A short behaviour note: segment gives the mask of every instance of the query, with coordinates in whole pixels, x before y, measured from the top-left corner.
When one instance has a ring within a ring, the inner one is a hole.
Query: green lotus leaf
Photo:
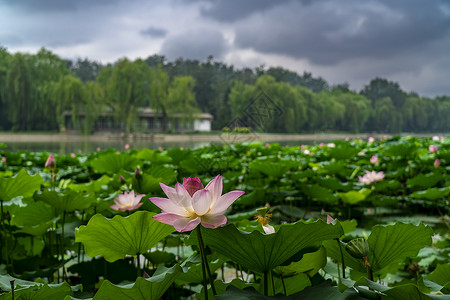
[[[59,284],[47,284],[43,282],[35,282],[23,280],[12,277],[9,275],[0,275],[0,289],[9,293],[1,294],[0,299],[12,299],[10,281],[14,280],[15,286],[14,293],[15,299],[30,299],[37,300],[60,299],[64,299],[65,296],[73,295],[73,292],[79,290],[80,286],[71,286],[66,282]]]
[[[326,251],[324,247],[320,247],[318,251],[310,253],[306,253],[301,260],[297,262],[293,262],[287,266],[279,266],[275,268],[275,272],[283,276],[283,277],[287,277],[295,275],[302,273],[306,273],[310,277],[314,276],[320,269],[326,265],[327,261]]]
[[[445,187],[443,188],[430,188],[424,191],[417,191],[410,195],[410,197],[417,199],[421,199],[434,200],[440,199],[446,197],[450,194],[450,187]]]
[[[398,222],[393,225],[377,225],[372,228],[372,231],[368,239],[369,251],[368,260],[374,273],[382,271],[383,268],[387,267],[391,264],[403,261],[406,257],[413,257],[417,255],[420,249],[432,243],[431,237],[433,234],[431,227],[423,225],[422,223],[416,226],[412,224]]]
[[[139,163],[139,160],[126,153],[107,153],[109,154],[104,154],[93,160],[91,163],[92,168],[97,172],[101,173],[105,173],[111,175],[118,173],[122,170],[133,171]]]
[[[443,286],[449,283],[450,283],[450,263],[446,263],[448,264],[439,264],[437,265],[435,270],[426,276],[427,279],[435,282]]]
[[[420,174],[414,177],[407,180],[407,185],[410,187],[414,187],[427,188],[435,186],[438,182],[444,179],[444,177],[439,173],[431,173],[429,174]]]
[[[38,201],[42,201],[48,204],[53,207],[59,212],[72,212],[78,210],[84,210],[88,208],[97,201],[95,197],[89,195],[85,195],[75,191],[67,190],[63,193],[59,193],[55,191],[46,190],[35,194],[35,199]]]
[[[337,203],[338,197],[330,190],[326,188],[320,186],[316,184],[312,185],[304,185],[303,190],[311,199],[326,203],[335,204]]]
[[[413,284],[408,284],[391,287],[386,286],[366,279],[368,287],[372,289],[383,293],[388,296],[388,299],[398,300],[411,299],[422,299],[426,300],[437,299],[449,299],[449,295],[436,295],[426,294],[420,291],[419,287]]]
[[[138,211],[125,218],[118,215],[111,219],[107,219],[102,214],[97,214],[92,217],[86,226],[82,226],[77,229],[75,233],[75,241],[80,242],[84,244],[86,253],[91,257],[102,254],[109,263],[123,258],[127,255],[135,255],[139,253],[145,253],[153,247],[157,245],[159,241],[175,231],[173,226],[167,225],[159,222],[151,218],[156,214],[145,211]]]
[[[12,205],[9,210],[11,214],[11,224],[22,228],[19,232],[23,232],[38,236],[43,234],[51,227],[55,217],[55,209],[49,205],[43,202],[29,202],[26,206]]]
[[[170,185],[176,182],[176,173],[172,168],[160,166],[156,166],[142,174],[139,180],[133,177],[132,182],[133,187],[135,191],[141,194],[147,194],[151,193],[160,192],[161,188],[159,183],[161,182],[167,185]]]
[[[341,198],[344,203],[352,204],[356,204],[363,201],[370,195],[371,191],[370,189],[366,189],[364,188],[358,191],[351,191],[344,193],[339,193],[339,197]]]
[[[282,224],[276,233],[267,235],[256,231],[250,233],[241,231],[236,228],[234,224],[230,224],[226,226],[215,229],[204,229],[204,241],[213,250],[231,259],[245,268],[259,272],[267,272],[282,264],[296,254],[301,251],[305,253],[317,251],[324,240],[339,238],[344,233],[341,224],[332,225],[319,221],[307,223],[302,221],[299,221],[293,224]]]
[[[107,280],[103,282],[98,291],[93,298],[95,300],[108,300],[112,299],[119,300],[127,300],[131,299],[138,300],[149,300],[160,299],[173,282],[178,275],[178,274],[182,272],[182,268],[178,264],[168,269],[164,267],[160,267],[151,278],[145,279],[139,276],[134,283],[123,285],[115,285]]]
[[[25,170],[21,170],[16,176],[9,178],[0,178],[0,201],[8,201],[18,196],[28,197],[33,195],[35,191],[39,190],[43,181],[39,174],[32,176],[28,174]]]

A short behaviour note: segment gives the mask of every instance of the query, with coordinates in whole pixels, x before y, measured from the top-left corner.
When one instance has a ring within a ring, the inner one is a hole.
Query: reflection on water
[[[86,153],[98,150],[99,149],[103,150],[108,148],[112,148],[120,150],[124,150],[125,144],[129,143],[131,149],[141,149],[145,148],[154,149],[158,149],[158,147],[169,148],[181,147],[194,149],[212,144],[211,142],[199,141],[178,142],[138,141],[130,142],[118,140],[104,141],[94,141],[87,140],[74,142],[69,141],[57,142],[53,141],[45,142],[10,142],[6,143],[6,150],[13,152],[20,151],[38,152],[43,151],[59,154],[78,153]],[[287,146],[297,146],[303,144],[314,144],[328,141],[330,140],[321,139],[323,140],[310,140],[294,141],[290,140],[282,141],[277,141],[280,145]],[[220,142],[216,142],[215,144],[220,144]],[[265,143],[263,140],[261,143]]]

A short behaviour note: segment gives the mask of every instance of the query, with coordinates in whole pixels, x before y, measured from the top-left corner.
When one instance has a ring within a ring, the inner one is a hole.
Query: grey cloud
[[[358,57],[377,58],[389,56],[403,52],[407,53],[422,48],[431,42],[435,40],[449,35],[450,25],[450,16],[443,11],[436,2],[412,1],[401,1],[403,5],[386,5],[379,1],[363,2],[354,0],[345,2],[345,5],[332,1],[323,1],[305,5],[300,2],[292,2],[287,5],[276,7],[259,16],[255,16],[247,20],[237,23],[235,44],[240,48],[251,48],[263,53],[282,54],[297,58],[304,58],[316,64],[334,64],[342,60]]]
[[[41,11],[48,12],[52,12],[71,11],[81,9],[87,9],[90,7],[94,7],[104,5],[111,5],[121,0],[98,0],[94,1],[90,0],[38,0],[40,1],[32,0],[0,0],[0,3],[3,3],[9,6],[31,12]]]
[[[240,0],[239,2],[235,1],[225,0],[217,0],[209,2],[210,6],[201,10],[202,15],[208,17],[221,21],[235,21],[251,15],[252,13],[264,11],[273,7],[281,4],[283,1],[265,0]]]
[[[220,59],[227,49],[227,44],[221,32],[212,30],[195,30],[168,37],[162,45],[161,54],[166,56],[170,60],[176,59],[180,57],[192,59],[205,60],[210,55]]]
[[[140,31],[141,34],[145,36],[149,36],[157,38],[165,37],[167,34],[167,30],[166,30],[162,28],[152,27],[148,27],[147,29]]]

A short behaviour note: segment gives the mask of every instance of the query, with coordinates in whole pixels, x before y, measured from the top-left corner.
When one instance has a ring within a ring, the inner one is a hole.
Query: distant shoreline
[[[123,134],[97,134],[88,136],[75,134],[49,134],[7,133],[0,133],[0,143],[15,142],[61,142],[94,141],[147,141],[170,142],[186,142],[190,141],[197,142],[232,142],[265,141],[270,142],[292,140],[290,141],[315,140],[343,140],[347,138],[353,139],[373,137],[377,139],[394,136],[390,134],[377,134],[363,133],[357,134],[335,133],[299,134],[272,134],[254,133],[237,135],[233,134],[140,134],[135,134],[127,136]],[[400,136],[407,136],[424,137],[442,134],[413,134],[405,133]]]

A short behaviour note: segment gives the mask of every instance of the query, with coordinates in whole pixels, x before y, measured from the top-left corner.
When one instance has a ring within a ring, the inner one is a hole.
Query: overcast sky
[[[213,0],[209,1],[169,0],[163,1],[125,0],[0,0],[0,45],[14,53],[18,51],[35,53],[43,46],[64,58],[88,58],[106,63],[125,57],[132,59],[158,54],[165,55],[170,61],[179,57],[204,60],[211,54],[215,59],[238,67],[281,66],[300,73],[310,72],[316,77],[321,76],[331,84],[348,82],[352,89],[359,90],[373,78],[381,77],[398,82],[403,89],[432,97],[443,94],[450,95],[450,0],[313,0]]]

